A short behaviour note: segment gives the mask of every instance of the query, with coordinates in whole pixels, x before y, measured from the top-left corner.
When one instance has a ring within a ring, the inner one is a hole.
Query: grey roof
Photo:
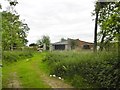
[[[68,44],[68,43],[67,39],[66,41],[56,42],[57,43],[52,43],[52,45],[64,45]]]
[[[68,43],[72,40],[79,40],[79,42],[84,42],[84,44],[92,44],[94,43],[84,41],[77,39],[68,39],[66,40],[54,43],[50,44],[53,45],[67,45],[71,43]]]

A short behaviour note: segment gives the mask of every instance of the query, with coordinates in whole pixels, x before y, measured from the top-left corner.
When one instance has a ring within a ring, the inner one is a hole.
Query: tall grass
[[[95,53],[88,51],[90,52],[84,51],[80,51],[82,52],[54,52],[48,53],[44,59],[43,58],[43,62],[45,62],[49,65],[51,69],[51,73],[49,74],[55,74],[55,75],[69,80],[73,86],[78,87],[112,87],[116,87],[116,88],[120,87],[120,68],[116,67],[119,65],[119,61],[118,54],[117,52],[99,52]]]
[[[5,62],[13,62],[23,59],[29,58],[33,56],[33,55],[31,51],[3,51],[2,56],[2,61]]]

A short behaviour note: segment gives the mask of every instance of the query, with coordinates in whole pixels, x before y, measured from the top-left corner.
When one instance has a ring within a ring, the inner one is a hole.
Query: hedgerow
[[[50,54],[49,52],[43,60],[43,62],[45,62],[50,66],[51,70],[50,74],[53,74],[59,77],[61,77],[65,79],[68,79],[69,77],[69,80],[73,86],[78,87],[86,87],[91,87],[110,88],[120,88],[120,59],[117,52],[100,52],[96,53],[90,52],[51,52]],[[85,85],[83,85],[83,84],[85,83]],[[80,82],[85,82],[83,83]],[[75,83],[76,82],[78,83]]]
[[[3,51],[2,57],[2,61],[5,62],[13,62],[23,59],[29,58],[33,56],[32,52],[26,51]]]

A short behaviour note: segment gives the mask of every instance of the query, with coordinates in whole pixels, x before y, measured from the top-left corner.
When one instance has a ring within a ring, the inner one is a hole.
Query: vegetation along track
[[[48,66],[46,64],[42,63],[42,58],[44,57],[45,53],[38,53],[34,55],[34,57],[16,62],[9,65],[5,65],[3,68],[3,88],[73,88],[73,87],[67,84],[62,80],[60,80],[56,77],[57,78],[53,77],[50,77],[48,73],[49,71]]]

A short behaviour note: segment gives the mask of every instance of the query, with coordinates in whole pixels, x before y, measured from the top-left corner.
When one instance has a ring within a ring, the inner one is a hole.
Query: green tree
[[[39,45],[43,45],[42,41],[41,40],[40,38],[38,41],[37,39],[37,44]]]
[[[97,50],[97,32],[98,24],[98,20],[100,12],[100,10],[106,6],[106,3],[105,2],[101,2],[101,0],[97,0],[99,1],[96,1],[95,5],[95,9],[93,15],[95,15],[95,23],[94,36],[94,48],[93,49],[95,53]],[[104,0],[105,1],[107,0]],[[103,1],[103,0],[102,0],[102,1]]]
[[[43,45],[44,46],[45,45],[46,46],[46,50],[49,50],[50,46],[50,37],[48,36],[43,35],[42,38],[42,39],[37,40],[37,44],[39,45]]]
[[[2,9],[2,5],[0,3],[0,9]]]
[[[27,34],[29,30],[29,28],[27,24],[22,22],[19,17],[21,16],[17,15],[15,14],[17,13],[8,10],[7,11],[3,11],[2,14],[2,44],[3,50],[12,50],[16,48],[22,47],[26,45],[27,41],[26,36],[27,38]],[[14,6],[18,3],[14,4],[16,3],[12,3],[9,1],[10,2],[10,6],[14,5]]]
[[[77,45],[77,40],[73,40],[71,39],[70,41],[71,49],[75,49],[75,48]]]
[[[96,5],[96,6],[99,10],[97,11],[99,11],[98,15],[98,19],[97,21],[100,27],[100,32],[98,33],[100,44],[100,49],[102,50],[104,48],[109,47],[109,45],[111,42],[112,41],[120,41],[118,40],[120,35],[119,36],[120,32],[119,33],[120,29],[119,31],[120,25],[120,20],[119,22],[120,18],[120,2],[98,2]]]
[[[94,48],[93,49],[95,53],[97,49],[97,26],[98,22],[97,24],[98,20],[99,8],[100,10],[99,6],[99,2],[96,2],[95,9],[95,24],[94,37]]]
[[[66,39],[62,38],[61,37],[61,41],[66,41]]]

